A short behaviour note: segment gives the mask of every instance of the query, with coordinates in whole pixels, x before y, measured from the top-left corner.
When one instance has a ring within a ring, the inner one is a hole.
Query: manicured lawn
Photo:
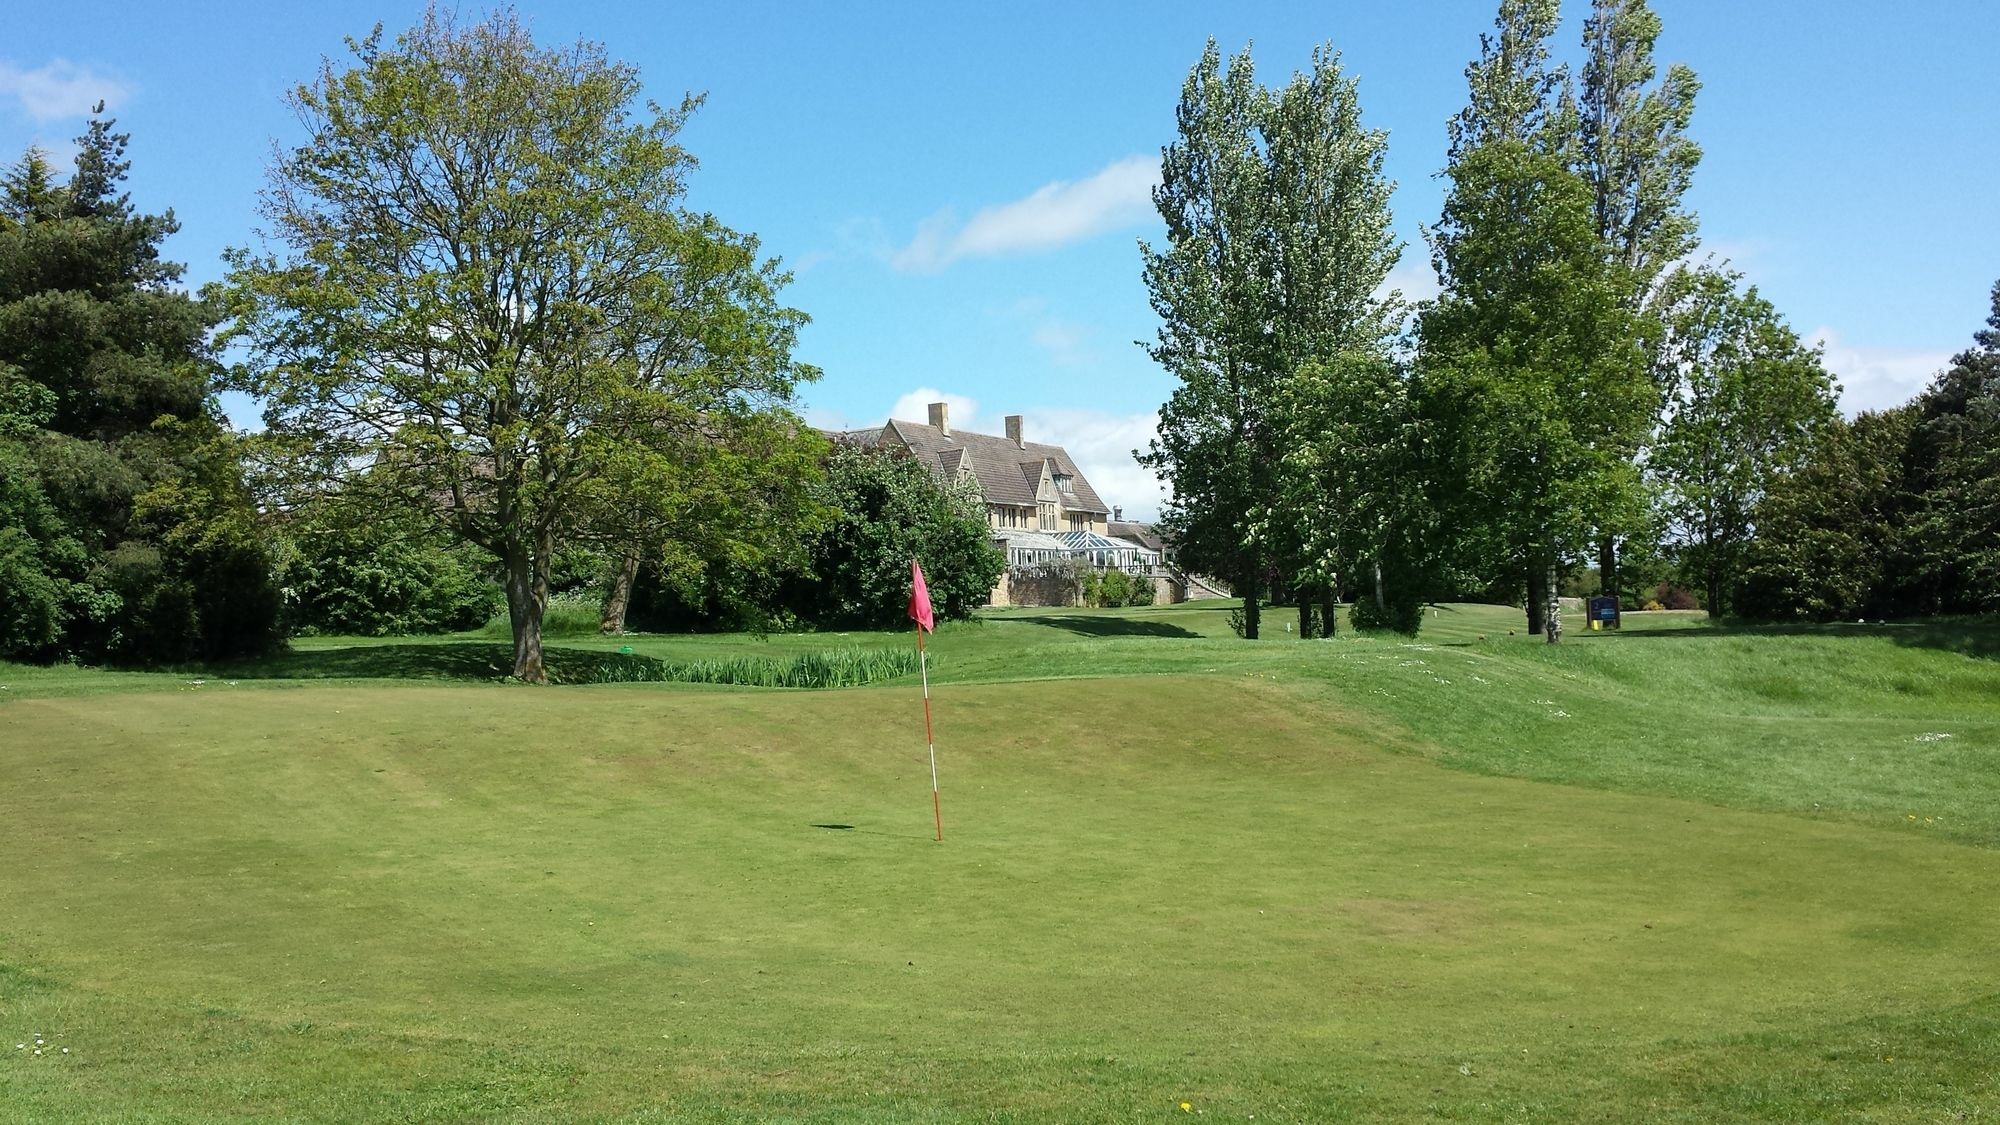
[[[319,640],[261,664],[170,675],[0,668],[0,1120],[734,1120],[873,1121],[1214,1119],[1977,1120],[1999,1114],[2000,666],[1990,625],[1739,632],[1662,616],[1548,650],[1503,609],[1442,606],[1420,639],[1291,640],[1235,641],[1218,604],[1113,612],[1010,612],[939,634],[934,681],[948,839],[934,844],[915,683],[815,692],[649,683],[527,689],[487,682],[479,636],[363,644]],[[575,650],[680,660],[910,642],[882,636],[565,639]]]

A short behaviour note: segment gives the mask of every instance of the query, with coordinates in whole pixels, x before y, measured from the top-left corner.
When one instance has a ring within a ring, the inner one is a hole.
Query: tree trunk
[[[1531,558],[1528,565],[1526,605],[1527,629],[1530,634],[1543,632],[1547,606],[1547,573]]]
[[[1297,604],[1299,619],[1299,639],[1311,639],[1316,635],[1315,622],[1315,607],[1312,597],[1312,591],[1304,585],[1295,585],[1294,594]]]
[[[1386,603],[1382,570],[1379,558],[1373,563],[1374,593],[1374,599],[1377,612],[1378,626],[1387,623]]]
[[[523,548],[517,547],[507,552],[505,584],[515,651],[514,677],[529,683],[546,683],[541,634],[547,591],[547,563],[545,551],[539,559]]]
[[[1722,588],[1722,577],[1720,568],[1711,564],[1707,578],[1707,598],[1706,607],[1710,619],[1719,619],[1724,610]]]
[[[1545,583],[1547,594],[1547,603],[1545,615],[1545,633],[1548,644],[1560,643],[1562,631],[1560,614],[1559,587],[1556,566],[1552,561],[1547,567]]]
[[[1253,567],[1246,570],[1242,593],[1245,639],[1254,640],[1259,639],[1259,633],[1261,610],[1260,600],[1262,584]]]
[[[1338,588],[1338,578],[1334,583],[1322,589],[1321,593],[1322,597],[1320,619],[1322,636],[1330,638],[1338,635],[1338,619],[1340,602]]]
[[[615,577],[605,605],[600,625],[600,633],[606,635],[622,634],[633,588],[640,568],[640,553],[636,547],[628,550]]]
[[[1618,596],[1617,554],[1615,538],[1606,534],[1600,539],[1599,548],[1600,592],[1607,595]]]

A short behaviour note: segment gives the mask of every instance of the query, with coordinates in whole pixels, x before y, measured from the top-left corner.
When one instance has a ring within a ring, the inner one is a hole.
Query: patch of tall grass
[[[603,602],[601,594],[593,589],[582,589],[552,594],[545,609],[542,630],[544,638],[597,635],[601,625]],[[482,635],[511,639],[512,633],[509,617],[504,609],[486,622],[479,631]]]
[[[913,650],[842,648],[804,652],[788,660],[744,656],[674,662],[630,654],[604,654],[561,679],[574,683],[681,682],[759,687],[820,689],[858,686],[905,676],[918,670],[919,658]]]

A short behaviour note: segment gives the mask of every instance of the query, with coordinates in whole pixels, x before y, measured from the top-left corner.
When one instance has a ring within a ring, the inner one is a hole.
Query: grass
[[[1990,903],[2000,864],[2000,666],[1979,622],[1759,632],[1656,615],[1552,649],[1521,636],[1513,613],[1442,606],[1420,639],[1236,642],[1219,604],[1115,612],[1012,611],[940,632],[934,684],[947,842],[932,843],[921,713],[909,679],[840,692],[774,693],[691,684],[612,684],[536,690],[494,684],[477,636],[362,645],[320,639],[260,665],[166,676],[0,666],[0,903],[0,1120],[1039,1121],[1201,1116],[1237,1120],[1979,1120],[2000,1113],[2000,1001]],[[564,658],[783,666],[817,651],[907,652],[907,634],[564,640]],[[3,1055],[36,1031],[72,1055]]]

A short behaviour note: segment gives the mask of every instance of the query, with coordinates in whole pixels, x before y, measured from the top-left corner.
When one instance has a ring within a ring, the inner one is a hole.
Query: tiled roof
[[[1103,514],[1110,512],[1061,446],[1030,442],[1018,446],[1009,438],[954,430],[949,436],[926,424],[892,420],[886,426],[920,459],[945,474],[957,470],[946,465],[945,455],[955,452],[968,460],[987,503],[1033,507],[1044,460],[1054,463],[1055,471],[1072,476],[1072,492],[1063,496],[1063,505],[1067,510]]]
[[[1112,521],[1107,523],[1107,532],[1112,536],[1133,541],[1155,551],[1164,551],[1165,542],[1154,525],[1138,522]]]

